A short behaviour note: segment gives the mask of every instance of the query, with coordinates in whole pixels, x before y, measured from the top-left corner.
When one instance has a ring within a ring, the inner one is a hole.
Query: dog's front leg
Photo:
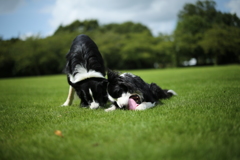
[[[66,100],[62,106],[68,106],[72,104],[74,97],[75,89],[71,86],[70,85],[68,96]]]
[[[135,110],[143,110],[151,108],[155,106],[155,103],[147,102],[143,102],[138,106],[137,106]]]

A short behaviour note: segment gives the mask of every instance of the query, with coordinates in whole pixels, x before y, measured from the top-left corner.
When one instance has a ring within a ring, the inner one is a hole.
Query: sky
[[[42,38],[53,34],[56,29],[61,25],[66,25],[71,23],[77,19],[81,21],[85,20],[94,19],[98,20],[99,24],[102,25],[112,23],[120,23],[128,21],[139,23],[141,23],[149,28],[154,35],[158,35],[159,33],[170,34],[174,31],[177,23],[177,15],[186,3],[194,3],[198,0],[0,0],[0,38],[7,39],[19,37],[24,39],[29,36],[40,35]],[[216,9],[222,12],[236,13],[240,18],[240,0],[215,0],[216,4]]]

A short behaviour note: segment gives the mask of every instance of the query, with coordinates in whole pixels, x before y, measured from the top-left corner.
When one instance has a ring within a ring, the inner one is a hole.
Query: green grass
[[[65,107],[59,107],[66,99],[68,88],[65,75],[6,79],[0,79],[0,159],[15,160],[49,159],[68,160],[74,159],[79,160],[122,160],[126,159],[130,160],[173,159],[191,159],[189,160],[206,159],[213,160],[240,159],[240,65],[230,65],[232,66],[188,68],[159,70],[148,70],[130,71],[140,76],[147,82],[155,82],[163,88],[174,89],[179,95],[163,102],[155,107],[155,108],[143,111],[128,111],[120,110],[106,113],[103,109],[93,110],[78,107],[79,100],[75,101],[73,106]],[[54,134],[54,130],[61,130],[64,137],[60,137]]]

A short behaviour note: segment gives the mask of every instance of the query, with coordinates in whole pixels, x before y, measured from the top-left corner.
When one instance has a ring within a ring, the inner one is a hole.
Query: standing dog
[[[103,105],[107,102],[108,98],[107,93],[107,81],[105,78],[105,71],[104,62],[96,44],[89,37],[85,35],[78,35],[73,41],[70,50],[66,56],[67,62],[64,71],[67,75],[67,79],[70,86],[69,92],[66,102],[61,106],[66,106],[71,105],[73,100],[75,91],[81,100],[80,106],[85,107],[90,106],[91,109],[95,109]]]
[[[169,98],[173,95],[177,95],[176,94],[173,90],[163,90],[158,86],[154,83],[149,84],[145,82],[139,77],[130,73],[124,73],[120,75],[116,72],[109,70],[108,73],[108,93],[109,101],[110,99],[113,103],[111,107],[105,110],[106,111],[110,111],[114,110],[118,108],[123,108],[133,110],[144,110],[153,107],[159,99],[162,99]]]

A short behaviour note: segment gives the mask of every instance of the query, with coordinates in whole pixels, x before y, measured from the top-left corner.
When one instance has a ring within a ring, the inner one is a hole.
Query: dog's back
[[[100,53],[96,44],[86,35],[78,35],[73,41],[70,50],[66,56],[67,62],[64,72],[71,75],[78,74],[74,71],[76,71],[76,67],[79,66],[83,67],[88,72],[91,70],[102,74],[102,76],[105,76],[105,71],[104,62],[102,57]]]

